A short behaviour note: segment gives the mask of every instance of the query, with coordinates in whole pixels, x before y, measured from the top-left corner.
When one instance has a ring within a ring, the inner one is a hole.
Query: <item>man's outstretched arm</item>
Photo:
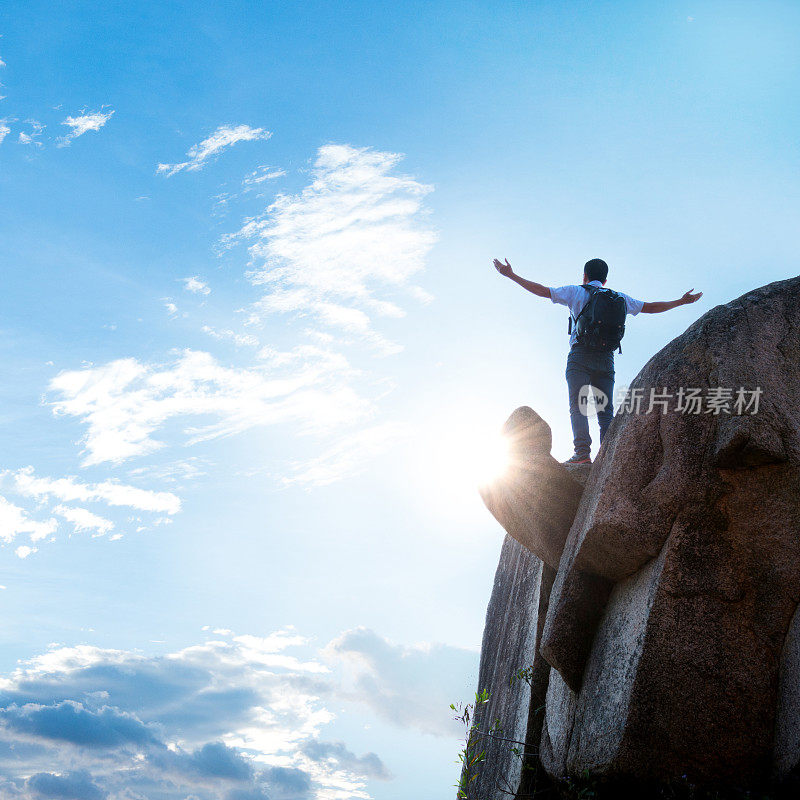
[[[535,282],[522,278],[514,273],[510,264],[506,259],[504,263],[495,258],[493,262],[498,272],[502,275],[511,279],[530,292],[540,297],[550,299],[551,296],[549,288]]]
[[[641,313],[659,313],[667,311],[682,305],[694,303],[702,296],[702,292],[693,294],[693,289],[690,289],[679,299],[672,301],[646,302],[642,305]]]

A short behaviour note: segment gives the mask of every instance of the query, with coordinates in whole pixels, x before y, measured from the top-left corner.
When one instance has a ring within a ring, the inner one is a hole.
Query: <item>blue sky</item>
[[[673,300],[692,286],[705,294],[697,305],[631,321],[617,365],[618,385],[630,381],[648,358],[703,312],[756,286],[796,273],[800,198],[799,10],[795,3],[169,3],[32,3],[2,20],[0,83],[0,349],[6,378],[0,387],[0,493],[0,786],[7,797],[225,800],[452,797],[459,742],[447,705],[473,692],[480,636],[502,534],[473,488],[487,444],[515,406],[530,404],[551,421],[556,457],[571,454],[563,372],[567,345],[565,312],[499,278],[490,259],[506,256],[521,274],[550,286],[577,282],[586,259],[601,256],[612,266],[609,284],[643,300]]]

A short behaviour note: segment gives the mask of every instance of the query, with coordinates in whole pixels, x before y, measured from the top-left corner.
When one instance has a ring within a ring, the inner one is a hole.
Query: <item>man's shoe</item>
[[[591,457],[577,454],[574,454],[571,458],[567,460],[564,464],[578,465],[581,464],[591,464]]]

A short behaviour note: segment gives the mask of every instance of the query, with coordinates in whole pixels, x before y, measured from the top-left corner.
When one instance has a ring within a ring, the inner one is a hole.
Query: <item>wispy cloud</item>
[[[30,132],[20,131],[18,138],[18,143],[26,145],[34,145],[38,147],[42,146],[40,139],[45,126],[36,120],[29,119],[24,123],[30,126]]]
[[[223,191],[214,197],[215,202],[212,211],[213,216],[220,216],[227,213],[231,204],[243,196],[253,192],[259,192],[258,197],[266,187],[266,182],[279,179],[287,174],[284,169],[262,165],[246,175],[241,182],[241,191]]]
[[[242,181],[242,186],[245,191],[249,191],[259,186],[267,181],[274,180],[286,176],[286,172],[284,169],[271,167],[263,164],[247,175]]]
[[[114,113],[114,109],[106,112],[101,111],[87,112],[85,110],[80,112],[77,116],[68,116],[61,124],[70,128],[70,132],[58,139],[58,147],[64,147],[69,146],[73,140],[90,131],[99,131],[109,120]]]
[[[216,329],[204,324],[202,328],[203,332],[215,339],[220,340],[228,340],[232,341],[238,346],[257,347],[260,343],[258,337],[252,334],[246,333],[238,333],[229,329]]]
[[[271,137],[272,133],[262,128],[253,128],[247,125],[240,125],[236,126],[221,126],[211,135],[199,143],[192,146],[187,153],[188,161],[173,164],[163,163],[158,164],[157,171],[169,177],[183,170],[192,171],[201,169],[209,159],[217,155],[234,144],[245,141],[264,140]]]
[[[293,460],[283,484],[323,485],[354,474],[400,435],[393,423],[376,421],[379,397],[391,386],[385,377],[351,368],[349,354],[353,347],[383,356],[399,352],[403,347],[378,329],[377,320],[404,317],[403,299],[428,300],[423,290],[413,284],[435,239],[423,201],[433,188],[397,171],[401,154],[329,144],[317,152],[308,186],[297,194],[279,195],[260,218],[247,220],[238,232],[225,237],[225,247],[244,241],[249,249],[247,275],[261,296],[244,309],[241,326],[202,325],[202,331],[215,340],[228,340],[240,347],[260,348],[249,366],[225,366],[212,353],[189,350],[164,363],[148,363],[132,358],[60,373],[50,384],[50,404],[54,413],[75,418],[85,427],[83,466],[126,460],[153,453],[169,444],[190,445],[264,425],[289,424],[298,432],[325,435],[324,449],[304,462]],[[268,131],[241,126],[221,129],[190,151],[191,160],[179,165],[162,165],[164,173],[199,168],[207,159],[237,141],[267,137]],[[303,325],[286,350],[260,344],[270,338],[255,334],[271,314],[313,319],[313,326]],[[195,274],[183,279],[185,290],[205,297],[211,292],[206,282]],[[257,184],[275,176],[267,167],[259,167],[244,180]],[[170,298],[163,298],[170,315],[180,312]],[[183,420],[183,436],[175,436],[174,420]]]
[[[223,237],[221,245],[228,248],[239,241],[248,242],[251,264],[249,276],[254,285],[267,287],[266,293],[252,306],[251,323],[259,322],[265,315],[274,313],[312,315],[322,324],[358,336],[385,354],[400,349],[373,329],[373,316],[402,316],[403,310],[385,294],[410,289],[409,280],[423,268],[426,255],[437,239],[428,222],[423,199],[433,188],[405,175],[394,173],[402,155],[332,143],[319,149],[312,170],[312,182],[299,194],[278,196],[262,217],[247,220],[237,232]]]
[[[205,295],[209,295],[212,291],[205,281],[201,280],[198,276],[191,276],[193,277],[183,278],[184,288],[191,293]]]
[[[248,368],[225,367],[207,352],[185,350],[172,364],[148,365],[131,358],[114,361],[102,366],[59,373],[50,383],[50,389],[57,397],[51,403],[54,413],[78,418],[86,427],[84,465],[119,462],[160,449],[165,444],[152,436],[172,418],[195,417],[198,421],[184,430],[185,443],[191,444],[244,431],[255,426],[291,422],[307,432],[336,429],[340,425],[351,425],[363,418],[371,406],[346,383],[349,369],[343,360],[318,348],[306,348],[286,370],[276,361]]]
[[[181,508],[181,500],[171,492],[149,490],[111,480],[93,484],[83,482],[74,477],[54,478],[37,476],[31,466],[13,471],[7,470],[0,472],[0,485],[3,491],[34,502],[34,508],[25,508],[0,495],[0,542],[10,543],[19,536],[27,535],[32,544],[46,539],[53,541],[60,529],[59,518],[69,524],[74,533],[91,532],[91,536],[104,536],[115,529],[115,522],[85,507],[84,504],[102,504],[110,508],[121,508],[158,516],[151,520],[150,524],[159,525],[169,521]],[[21,557],[26,557],[38,549],[22,544],[14,551]],[[136,523],[142,523],[142,516],[135,516]],[[146,525],[139,525],[137,529],[144,529]]]
[[[6,470],[0,474],[0,480],[21,495],[39,500],[53,498],[63,502],[101,502],[110,506],[131,508],[141,511],[173,515],[181,511],[181,502],[178,496],[170,492],[149,490],[111,480],[95,483],[86,483],[74,477],[53,478],[36,476],[34,468],[29,466],[15,471]]]
[[[0,496],[0,540],[11,543],[19,534],[29,534],[34,541],[45,537],[53,533],[57,527],[57,521],[52,518],[41,520],[32,519],[26,510],[10,502],[4,497]]]
[[[323,486],[351,476],[360,472],[364,465],[401,438],[404,432],[404,427],[396,423],[386,423],[357,431],[342,438],[318,456],[306,462],[297,462],[292,465],[293,474],[284,477],[282,481],[284,485],[300,484],[310,486]]]
[[[5,119],[0,119],[0,145],[8,135],[11,130],[8,119],[4,118]]]
[[[151,481],[156,481],[160,483],[180,484],[192,482],[208,474],[210,463],[205,459],[196,456],[192,456],[187,458],[169,462],[133,468],[129,471],[128,475],[138,477],[142,476]]]
[[[97,535],[103,535],[109,532],[115,527],[112,521],[95,514],[87,509],[80,507],[68,506],[61,504],[53,508],[53,513],[58,514],[68,521],[72,523],[76,532],[95,531]]]

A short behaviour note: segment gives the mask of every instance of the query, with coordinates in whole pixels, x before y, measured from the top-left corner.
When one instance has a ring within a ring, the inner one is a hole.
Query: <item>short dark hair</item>
[[[604,283],[607,279],[609,269],[607,264],[603,259],[595,258],[586,262],[584,268],[584,272],[589,281],[596,280]]]

